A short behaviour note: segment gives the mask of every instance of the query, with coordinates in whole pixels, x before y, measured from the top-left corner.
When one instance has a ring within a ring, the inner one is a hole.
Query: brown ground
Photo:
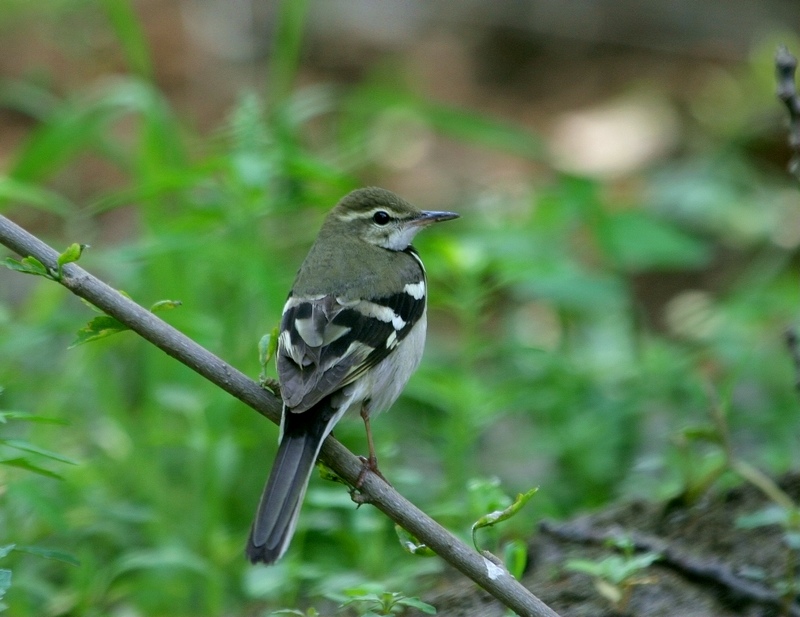
[[[787,575],[787,552],[781,527],[773,525],[749,529],[737,528],[737,519],[773,505],[755,487],[744,485],[721,494],[710,495],[692,506],[635,502],[617,506],[564,523],[544,522],[530,545],[530,564],[522,582],[563,617],[610,617],[620,615],[643,617],[723,617],[800,615],[800,601],[789,608],[782,603],[777,592]],[[591,576],[565,570],[564,563],[571,559],[599,560],[618,552],[603,545],[602,536],[629,536],[639,544],[657,548],[663,556],[660,561],[640,573],[642,584],[634,585],[626,610],[616,610],[595,588]],[[501,617],[507,614],[500,604],[468,582],[454,582],[445,590],[433,593],[424,599],[438,608],[438,617]],[[779,484],[796,502],[800,501],[800,473],[783,477]]]

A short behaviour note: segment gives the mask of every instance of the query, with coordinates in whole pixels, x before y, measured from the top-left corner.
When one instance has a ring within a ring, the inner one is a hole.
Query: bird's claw
[[[281,393],[280,385],[277,379],[270,377],[264,377],[259,380],[259,385],[264,389],[271,391],[277,398],[282,398]]]
[[[368,473],[373,473],[376,475],[388,485],[392,486],[380,471],[377,464],[377,458],[373,456],[368,457],[358,456],[362,463],[362,469],[350,493],[352,500],[359,506],[366,503],[371,503],[372,499],[362,492],[361,488],[365,480]]]

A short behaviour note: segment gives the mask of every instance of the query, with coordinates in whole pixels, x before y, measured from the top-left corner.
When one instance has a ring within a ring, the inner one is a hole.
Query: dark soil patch
[[[781,526],[773,525],[747,529],[736,526],[742,516],[759,512],[772,505],[755,487],[744,485],[721,494],[710,495],[694,505],[634,502],[614,507],[564,523],[544,522],[530,545],[530,565],[522,582],[563,617],[609,617],[623,615],[650,617],[770,617],[782,615],[800,616],[800,600],[788,607],[777,591],[787,581],[788,555]],[[606,537],[630,537],[639,549],[654,548],[662,555],[662,559],[641,573],[644,583],[633,586],[626,610],[616,610],[595,588],[593,579],[588,575],[567,570],[563,565],[570,559],[599,560],[619,552],[605,544]],[[436,606],[440,617],[501,617],[507,614],[504,607],[473,585],[465,582],[452,585],[448,590],[429,595],[425,600]],[[800,501],[800,474],[790,474],[780,480],[780,486],[796,503]]]

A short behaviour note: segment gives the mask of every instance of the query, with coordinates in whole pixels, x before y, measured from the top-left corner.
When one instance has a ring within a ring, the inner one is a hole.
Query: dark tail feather
[[[275,563],[287,549],[293,535],[307,485],[322,443],[336,419],[335,410],[331,408],[329,399],[325,398],[313,408],[301,413],[284,410],[283,434],[275,461],[261,499],[246,548],[246,553],[251,562]]]

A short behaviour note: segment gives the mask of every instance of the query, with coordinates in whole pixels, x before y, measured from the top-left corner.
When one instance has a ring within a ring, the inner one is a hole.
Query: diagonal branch
[[[151,313],[73,263],[64,265],[60,284],[126,325],[165,352],[274,422],[279,422],[281,405],[280,400],[246,376]],[[367,474],[361,486],[363,497],[430,548],[454,567],[471,579],[516,613],[524,617],[559,617],[556,613],[524,587],[505,570],[471,549],[443,527],[434,521],[374,474]],[[0,243],[23,257],[33,256],[50,269],[55,269],[58,252],[8,219],[0,215]],[[363,467],[361,460],[330,436],[322,448],[320,460],[351,485],[356,484]]]

